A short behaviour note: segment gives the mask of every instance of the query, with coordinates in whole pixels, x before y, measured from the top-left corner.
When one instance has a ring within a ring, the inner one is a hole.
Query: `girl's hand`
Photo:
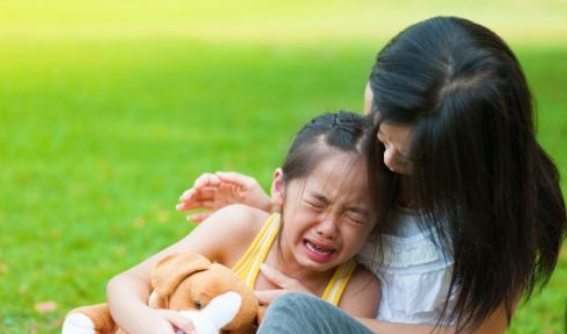
[[[216,173],[205,173],[198,177],[195,182],[193,187],[185,191],[180,198],[180,203],[175,207],[179,211],[187,211],[195,209],[205,209],[209,211],[188,215],[186,219],[196,222],[201,222],[215,211],[225,206],[232,204],[242,204],[258,208],[265,211],[272,211],[272,203],[270,198],[264,191],[259,184],[254,178],[235,172],[218,172]]]
[[[279,287],[279,289],[255,291],[255,294],[259,301],[260,305],[265,306],[269,305],[272,301],[286,293],[291,292],[299,292],[311,295],[313,295],[313,293],[297,280],[285,275],[280,271],[265,264],[262,264],[260,268],[263,275],[273,284]]]
[[[161,309],[155,310],[151,309],[147,314],[143,314],[136,326],[137,330],[132,332],[140,333],[155,334],[177,334],[181,333],[192,334],[197,334],[191,321],[176,311]]]

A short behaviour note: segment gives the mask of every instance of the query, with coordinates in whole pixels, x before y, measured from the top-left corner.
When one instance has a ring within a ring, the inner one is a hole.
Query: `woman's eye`
[[[412,163],[412,159],[410,157],[403,155],[400,154],[399,156],[398,163],[400,163],[402,165],[410,165]]]

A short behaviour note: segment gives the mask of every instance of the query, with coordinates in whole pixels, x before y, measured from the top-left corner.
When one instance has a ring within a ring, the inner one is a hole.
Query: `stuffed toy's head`
[[[198,330],[198,321],[191,315],[195,313],[186,311],[199,311],[198,313],[207,315],[223,333],[249,333],[256,324],[259,311],[258,302],[252,290],[241,280],[233,274],[231,270],[220,264],[212,263],[206,258],[197,254],[187,253],[175,253],[165,257],[158,262],[152,273],[152,284],[154,289],[149,302],[150,307],[182,311],[184,315],[190,316]]]

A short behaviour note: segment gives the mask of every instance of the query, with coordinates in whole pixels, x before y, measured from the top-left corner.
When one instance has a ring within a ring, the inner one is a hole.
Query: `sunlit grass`
[[[567,2],[560,0],[447,1],[443,0],[425,1],[416,0],[388,1],[363,0],[357,1],[301,1],[297,0],[273,1],[244,0],[236,2],[221,0],[197,1],[171,0],[166,1],[146,0],[124,0],[120,1],[102,0],[63,0],[59,1],[22,0],[0,2],[0,39],[55,40],[77,39],[81,40],[139,38],[187,38],[221,42],[231,41],[277,42],[308,42],[315,39],[359,41],[364,40],[388,39],[405,27],[420,20],[439,15],[455,15],[465,17],[486,25],[497,31],[505,37],[523,43],[565,43],[567,32]]]

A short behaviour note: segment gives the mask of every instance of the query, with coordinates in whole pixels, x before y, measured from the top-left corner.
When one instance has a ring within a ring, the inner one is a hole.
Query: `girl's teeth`
[[[307,240],[306,244],[309,249],[315,252],[317,252],[323,254],[329,254],[333,251],[332,250],[328,250],[320,248],[313,244],[308,241]]]

